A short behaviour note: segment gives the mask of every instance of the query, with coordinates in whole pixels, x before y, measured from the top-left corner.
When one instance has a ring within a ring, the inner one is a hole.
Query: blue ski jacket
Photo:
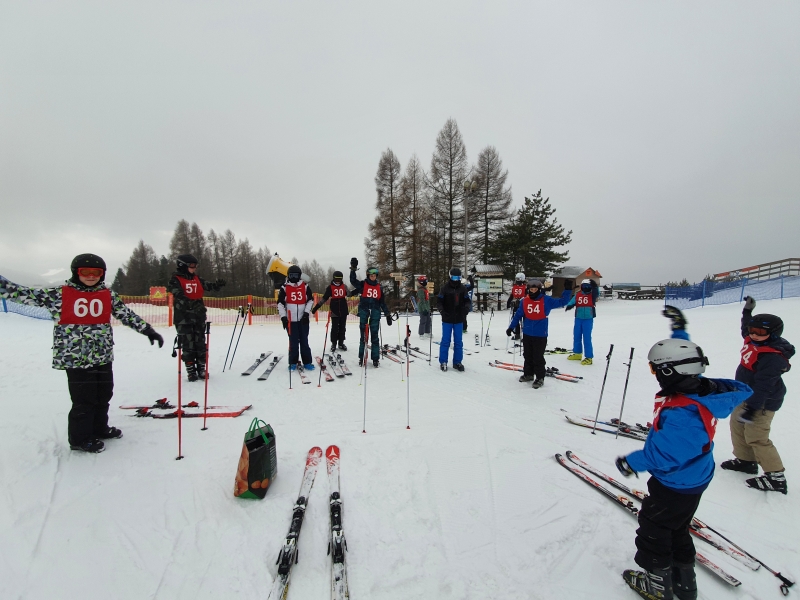
[[[522,330],[524,335],[530,337],[548,337],[548,316],[552,309],[563,307],[569,302],[572,294],[572,290],[564,290],[560,298],[555,298],[550,296],[544,295],[545,319],[535,320],[525,318]],[[523,317],[523,302],[519,301],[519,306],[508,328],[513,330]]]

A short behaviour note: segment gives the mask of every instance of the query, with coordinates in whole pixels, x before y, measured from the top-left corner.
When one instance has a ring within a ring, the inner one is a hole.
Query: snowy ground
[[[198,420],[184,420],[184,460],[177,462],[177,422],[133,418],[117,405],[176,398],[176,363],[167,347],[154,350],[145,338],[124,327],[116,327],[115,393],[110,420],[126,432],[100,455],[76,454],[66,447],[66,417],[70,406],[64,373],[50,369],[51,323],[0,313],[0,395],[4,413],[0,426],[0,598],[162,599],[263,598],[276,571],[274,564],[299,486],[305,454],[311,446],[341,446],[341,478],[352,599],[454,598],[609,599],[632,598],[619,573],[633,564],[635,520],[558,465],[552,455],[569,449],[612,474],[614,458],[641,444],[569,425],[559,409],[594,415],[609,345],[615,343],[601,415],[607,419],[618,414],[630,346],[636,348],[624,420],[647,422],[657,386],[645,363],[648,348],[669,333],[658,302],[602,302],[595,330],[596,364],[587,368],[553,355],[548,363],[587,378],[577,385],[548,378],[541,391],[516,382],[518,374],[488,367],[489,360],[506,360],[503,314],[492,325],[492,343],[501,350],[485,348],[465,358],[466,373],[442,372],[419,359],[411,365],[411,430],[406,430],[406,387],[397,364],[387,361],[368,374],[367,433],[362,433],[363,388],[357,375],[330,383],[289,387],[285,367],[264,382],[238,375],[261,350],[286,351],[286,337],[279,325],[251,326],[244,331],[233,372],[220,373],[232,327],[212,329],[210,403],[255,406],[239,419],[215,419],[204,433]],[[771,434],[786,462],[790,495],[766,494],[745,488],[742,475],[718,470],[697,514],[777,570],[800,576],[800,444],[794,436],[800,416],[800,375],[797,368],[784,377],[789,391]],[[329,598],[327,480],[322,469],[311,495],[289,599]],[[236,500],[231,493],[243,435],[253,415],[268,421],[276,431],[280,473],[263,501]],[[740,304],[688,310],[689,331],[710,358],[709,377],[732,377],[738,360]],[[729,588],[700,568],[698,578],[702,598],[778,598],[777,580],[766,571],[752,572],[707,546],[701,549],[744,582],[740,589]],[[759,302],[758,310],[783,315],[788,340],[800,343],[800,299]],[[572,313],[552,313],[550,346],[571,346]],[[727,421],[718,430],[715,453],[717,464],[731,455]],[[348,324],[349,364],[356,363],[357,328]],[[312,349],[320,353],[325,324],[312,324]],[[184,399],[202,401],[202,384],[186,385]],[[469,351],[480,324],[479,315],[470,315]],[[396,329],[384,326],[384,339],[397,343]],[[160,330],[170,344],[174,332]],[[645,490],[644,478],[632,484]]]

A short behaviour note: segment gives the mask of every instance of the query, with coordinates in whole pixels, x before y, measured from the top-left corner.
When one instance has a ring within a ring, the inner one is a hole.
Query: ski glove
[[[615,464],[617,468],[622,475],[626,477],[630,477],[635,474],[638,479],[638,473],[631,468],[624,456],[621,456],[616,459]]]
[[[283,325],[284,330],[286,330],[288,326],[288,318],[286,317],[281,317],[282,327]]]
[[[744,306],[744,310],[753,311],[756,305],[756,302],[752,297],[748,296],[747,295],[744,299],[745,303]]]
[[[564,289],[569,291],[573,290],[574,286],[574,280],[570,279],[565,279],[564,284]]]
[[[737,419],[740,423],[749,424],[753,423],[756,415],[754,409],[746,406],[743,412],[739,415],[738,415]]]
[[[350,263],[350,269],[355,271],[358,267],[358,259],[354,257],[352,257]]]
[[[386,319],[387,325],[391,326],[393,322],[392,318],[390,315],[386,315]]]
[[[311,310],[311,313],[315,314],[319,309],[321,305],[322,304],[317,304],[313,306]]]
[[[511,336],[513,332],[510,328],[506,330],[506,334],[509,338]]]
[[[569,311],[575,308],[575,304],[566,306],[565,311]]]
[[[225,279],[221,278],[217,278],[219,279],[216,279],[215,284],[218,288],[224,287],[226,284],[226,283]]]
[[[662,312],[662,315],[668,318],[672,321],[671,328],[673,331],[680,330],[684,330],[688,322],[681,311],[677,308],[667,304]]]
[[[149,325],[146,330],[142,332],[150,341],[151,345],[154,345],[155,342],[159,342],[158,343],[159,348],[163,347],[164,341],[163,337],[158,333]]]
[[[308,313],[304,313],[302,317],[301,318],[301,322],[308,324],[310,318]]]

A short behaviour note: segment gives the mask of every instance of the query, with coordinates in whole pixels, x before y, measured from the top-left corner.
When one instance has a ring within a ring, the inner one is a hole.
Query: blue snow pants
[[[380,360],[380,342],[379,333],[381,313],[380,309],[371,309],[359,308],[360,329],[359,362],[363,358],[365,351],[365,333],[368,319],[369,321],[369,341],[371,345],[371,360]]]
[[[452,333],[454,350],[453,351],[453,364],[457,364],[463,362],[463,344],[462,339],[463,327],[463,323],[450,324],[442,322],[442,337],[440,345],[439,362],[447,364]]]
[[[592,333],[594,319],[578,319],[576,318],[574,322],[573,337],[573,353],[579,354],[583,354],[585,358],[593,358]]]

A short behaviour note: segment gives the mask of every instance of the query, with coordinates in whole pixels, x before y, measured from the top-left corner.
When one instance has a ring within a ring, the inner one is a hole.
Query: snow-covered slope
[[[255,405],[239,419],[212,419],[206,432],[197,419],[183,421],[183,460],[177,462],[177,422],[133,418],[120,404],[148,403],[165,396],[175,403],[177,368],[168,348],[152,348],[145,338],[124,327],[116,328],[115,392],[110,422],[124,430],[124,439],[109,441],[103,455],[71,453],[66,442],[66,417],[70,407],[65,374],[50,369],[51,324],[14,315],[0,314],[0,482],[0,598],[144,599],[266,597],[309,447],[337,443],[341,448],[341,480],[352,599],[574,598],[613,599],[634,597],[619,575],[633,564],[635,520],[559,466],[552,455],[569,449],[614,475],[613,458],[641,446],[637,441],[598,434],[568,424],[560,409],[594,416],[609,344],[615,344],[601,414],[606,419],[618,414],[630,346],[636,348],[625,410],[626,422],[647,422],[657,387],[645,361],[648,348],[669,333],[659,302],[601,302],[595,327],[595,365],[586,368],[556,355],[547,363],[586,378],[579,385],[548,378],[540,391],[517,382],[518,374],[488,367],[488,361],[513,359],[505,351],[505,313],[498,313],[492,325],[492,342],[499,350],[473,346],[481,316],[471,314],[464,373],[440,371],[420,359],[411,364],[410,430],[406,429],[406,385],[399,365],[389,361],[368,372],[366,434],[362,433],[364,390],[356,370],[357,328],[348,323],[348,362],[357,374],[336,382],[288,387],[286,359],[266,383],[239,375],[262,350],[286,353],[286,337],[279,325],[253,326],[244,330],[233,371],[220,373],[232,327],[212,328],[210,404]],[[800,416],[800,379],[796,368],[785,377],[789,392],[771,434],[786,464],[790,493],[769,495],[745,488],[742,475],[718,470],[697,514],[777,570],[800,574],[800,443],[796,431]],[[327,481],[321,469],[310,500],[288,598],[329,598]],[[276,429],[279,474],[263,502],[234,499],[232,490],[243,434],[255,415]],[[687,311],[690,333],[710,358],[709,377],[733,377],[739,354],[739,304]],[[765,571],[751,572],[700,542],[698,547],[744,582],[740,589],[729,588],[701,569],[697,574],[702,598],[777,598],[777,580]],[[800,342],[800,299],[759,302],[758,311],[781,314],[789,341]],[[551,314],[550,346],[571,346],[572,312]],[[731,455],[727,421],[719,425],[715,453],[717,464]],[[203,384],[184,384],[184,399],[202,402]],[[325,328],[312,323],[312,350],[319,355]],[[397,343],[397,330],[383,325],[384,340]],[[645,478],[628,483],[644,490]],[[161,329],[169,345],[175,333]]]

